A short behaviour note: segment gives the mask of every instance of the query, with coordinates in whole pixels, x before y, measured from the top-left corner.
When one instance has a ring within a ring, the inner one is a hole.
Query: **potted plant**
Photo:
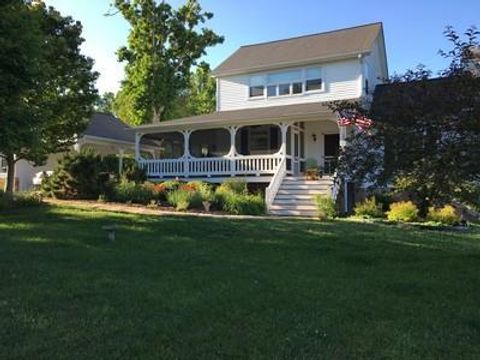
[[[309,158],[306,160],[305,169],[305,175],[308,180],[317,180],[319,177],[319,166],[317,160],[314,158]]]

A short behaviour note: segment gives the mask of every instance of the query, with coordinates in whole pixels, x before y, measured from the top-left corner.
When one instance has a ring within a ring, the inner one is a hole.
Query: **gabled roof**
[[[132,131],[136,131],[144,133],[157,132],[175,131],[192,128],[196,129],[205,128],[212,128],[223,127],[231,124],[242,125],[277,122],[284,121],[292,121],[317,120],[323,118],[331,118],[334,116],[332,110],[330,110],[326,103],[319,102],[254,108],[214,112],[209,114],[201,115],[160,122],[160,123],[144,125],[132,128]]]
[[[130,127],[114,116],[109,113],[96,112],[92,117],[85,131],[82,135],[108,139],[118,141],[134,143],[135,139],[133,133],[127,131]]]
[[[312,63],[316,61],[323,61],[351,57],[371,51],[374,42],[383,31],[382,22],[360,26],[293,38],[251,45],[243,46],[228,58],[213,71],[213,75],[217,76],[238,74],[288,66]]]

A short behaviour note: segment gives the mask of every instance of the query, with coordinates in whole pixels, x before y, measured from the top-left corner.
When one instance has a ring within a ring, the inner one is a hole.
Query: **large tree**
[[[374,120],[374,126],[368,130],[354,131],[349,143],[343,151],[340,168],[342,173],[353,180],[362,181],[366,179],[375,183],[393,184],[398,190],[406,190],[421,207],[424,212],[431,204],[442,203],[456,199],[464,200],[479,195],[480,171],[480,81],[475,70],[474,50],[478,47],[477,32],[474,28],[466,30],[465,39],[449,27],[445,34],[452,44],[452,50],[440,54],[451,60],[448,68],[441,72],[437,78],[431,80],[431,72],[422,67],[393,77],[389,84],[376,88],[374,105],[369,109],[362,108],[359,104],[346,103],[336,104],[335,109],[348,116],[358,117],[363,115]]]
[[[16,160],[25,159],[40,165],[50,153],[65,151],[75,142],[76,136],[82,132],[87,124],[97,95],[94,86],[97,74],[92,71],[93,61],[80,53],[82,25],[69,17],[64,17],[52,7],[47,8],[41,3],[33,5],[26,4],[21,0],[9,0],[0,4],[0,12],[1,42],[7,46],[0,46],[0,60],[2,64],[0,76],[0,154],[7,160],[8,172],[6,187],[7,192],[13,192],[15,176],[14,172]]]
[[[98,97],[95,103],[95,110],[100,112],[113,113],[114,113],[114,108],[115,94],[112,92],[106,92],[102,94],[102,95]]]
[[[158,3],[154,0],[115,0],[115,5],[131,26],[127,47],[121,48],[118,52],[119,61],[126,61],[126,77],[119,96],[128,104],[124,117],[131,123],[135,125],[152,122],[157,122],[164,118],[164,114],[168,114],[179,94],[187,88],[191,69],[205,53],[207,47],[223,42],[223,38],[208,28],[200,28],[203,23],[212,18],[212,13],[203,11],[197,0],[189,0],[182,6],[174,10],[171,5],[164,1]]]
[[[174,104],[169,112],[165,114],[165,119],[172,119],[210,113],[216,111],[216,80],[211,76],[210,66],[206,63],[202,63],[197,66],[195,70],[191,75],[188,82],[188,86],[183,92],[179,94]]]

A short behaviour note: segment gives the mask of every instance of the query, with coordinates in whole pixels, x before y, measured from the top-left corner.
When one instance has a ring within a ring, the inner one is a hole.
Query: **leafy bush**
[[[147,185],[139,184],[132,181],[123,180],[114,187],[113,195],[113,199],[116,201],[125,203],[128,202],[142,204],[149,204],[153,200],[155,200],[155,194],[151,187]]]
[[[126,180],[135,182],[136,183],[144,183],[147,179],[147,174],[146,170],[139,167],[135,159],[129,158],[123,158],[123,165],[121,177]]]
[[[322,220],[335,218],[337,215],[337,211],[334,200],[328,195],[317,195],[315,198],[315,202],[317,207],[318,217]]]
[[[390,209],[387,213],[388,220],[395,221],[412,222],[417,220],[418,216],[419,210],[415,204],[411,201],[403,201],[401,202],[395,202],[390,205]]]
[[[427,220],[433,221],[448,225],[453,225],[460,222],[460,217],[454,207],[450,205],[446,205],[443,207],[437,209],[433,207],[429,208],[428,214],[427,216]]]
[[[199,192],[190,190],[182,189],[178,189],[167,193],[167,200],[169,204],[176,208],[176,210],[183,211],[193,208],[200,208],[202,205],[202,199]]]
[[[230,193],[241,194],[245,195],[248,194],[248,190],[246,181],[242,179],[228,179],[219,186],[216,191],[218,193]]]
[[[110,174],[104,170],[101,156],[90,150],[84,150],[79,153],[75,152],[67,154],[60,160],[52,175],[44,179],[42,183],[41,190],[44,195],[64,199],[70,199],[74,198],[85,199],[97,199],[99,195],[109,192],[111,187]]]
[[[359,203],[355,206],[354,211],[355,215],[360,217],[367,218],[379,218],[383,217],[382,204],[378,203],[377,202],[375,197],[369,197],[371,198],[366,198],[363,202]]]
[[[39,192],[18,192],[11,195],[7,194],[0,190],[0,210],[4,210],[17,208],[38,206],[43,204],[42,197]]]
[[[240,194],[231,192],[229,193],[224,193],[222,196],[222,210],[226,212],[231,214],[242,215],[261,215],[265,213],[266,209],[264,200],[261,194],[250,195],[246,194]]]
[[[308,169],[318,170],[319,167],[317,159],[313,158],[307,158],[305,163],[305,167],[308,171]]]

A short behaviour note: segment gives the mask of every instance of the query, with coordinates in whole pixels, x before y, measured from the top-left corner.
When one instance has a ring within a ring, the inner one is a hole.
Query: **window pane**
[[[293,94],[298,94],[302,93],[303,89],[302,91],[302,83],[300,82],[296,83],[293,83],[292,86],[292,90]]]
[[[259,97],[264,95],[264,86],[251,86],[250,89],[250,97]]]
[[[290,94],[290,84],[281,84],[278,86],[279,90],[279,95],[286,95]]]
[[[250,77],[250,86],[257,86],[264,85],[264,76],[260,75],[255,75]]]
[[[292,82],[297,81],[301,79],[301,70],[295,70],[293,71],[281,72],[269,74],[267,76],[267,82],[270,83],[281,83]]]
[[[267,96],[270,97],[275,96],[277,95],[276,91],[277,87],[276,85],[271,85],[267,87]]]
[[[314,79],[312,80],[307,80],[306,83],[306,91],[321,90],[322,88],[322,79]]]
[[[306,70],[306,76],[307,80],[316,79],[317,79],[322,77],[321,70],[320,68],[310,68]]]

